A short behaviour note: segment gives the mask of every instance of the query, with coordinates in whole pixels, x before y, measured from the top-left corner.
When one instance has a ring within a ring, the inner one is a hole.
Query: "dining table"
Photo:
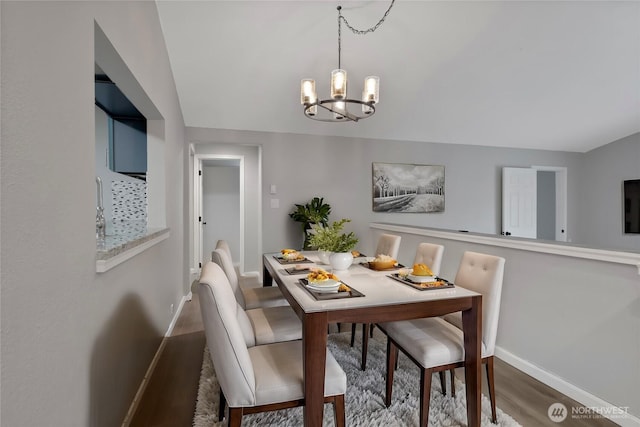
[[[316,251],[302,252],[304,260],[293,261],[283,260],[280,253],[267,253],[263,255],[263,286],[272,286],[275,282],[302,322],[304,386],[304,425],[308,427],[319,427],[323,425],[325,365],[329,324],[335,323],[376,323],[439,316],[455,312],[462,312],[465,356],[464,361],[467,408],[467,426],[472,427],[480,426],[481,396],[481,362],[482,294],[456,286],[439,289],[420,290],[394,279],[392,275],[398,272],[397,268],[381,271],[371,270],[366,262],[355,262],[345,271],[332,271],[329,265],[322,264]],[[305,278],[305,269],[320,268],[333,273],[352,290],[345,295],[316,294],[307,289],[301,280]],[[384,392],[383,384],[380,392]]]

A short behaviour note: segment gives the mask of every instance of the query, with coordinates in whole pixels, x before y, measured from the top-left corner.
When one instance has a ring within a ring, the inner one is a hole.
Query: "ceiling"
[[[355,28],[366,29],[378,22],[391,2],[383,1],[156,1],[186,126],[197,127],[430,142],[584,152],[640,131],[640,1],[396,1],[385,22],[375,32],[362,36],[342,27],[342,67],[348,71],[349,97],[359,98],[365,75],[380,76],[380,102],[373,117],[356,123],[323,123],[305,118],[300,103],[300,79],[315,78],[319,98],[328,98],[330,71],[337,67],[337,4],[343,5],[343,15]]]

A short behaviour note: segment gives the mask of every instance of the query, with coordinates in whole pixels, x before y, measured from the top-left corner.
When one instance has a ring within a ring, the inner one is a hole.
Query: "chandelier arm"
[[[373,32],[384,22],[392,8],[396,0],[392,0],[390,5],[386,11],[381,19],[372,27],[366,30],[361,30],[357,29],[350,25],[346,18],[342,16],[340,12],[341,6],[338,7],[339,13],[338,21],[343,20],[345,24],[354,34],[363,35],[368,33]],[[340,34],[340,29],[339,32]]]

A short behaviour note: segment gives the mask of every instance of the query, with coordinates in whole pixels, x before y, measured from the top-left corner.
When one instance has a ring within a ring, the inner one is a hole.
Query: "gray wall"
[[[369,222],[391,222],[449,229],[459,229],[492,234],[499,233],[501,221],[501,169],[505,166],[527,167],[533,165],[566,166],[570,177],[577,172],[581,154],[535,150],[523,150],[472,146],[300,135],[210,129],[205,132],[201,129],[187,128],[188,140],[211,146],[211,143],[252,144],[262,146],[262,208],[264,229],[263,240],[263,251],[275,251],[285,247],[301,245],[300,227],[287,216],[296,203],[305,203],[315,196],[323,196],[332,207],[331,220],[347,217],[354,221],[346,227],[356,232],[361,240],[360,249],[364,252],[373,250],[368,231]],[[396,214],[372,212],[372,162],[433,164],[445,166],[445,212],[434,214]],[[571,225],[575,212],[571,208],[576,202],[576,180],[569,179],[569,237],[572,233]],[[279,198],[280,209],[270,208],[271,198]],[[275,197],[269,194],[270,184],[275,184],[279,190]]]
[[[184,258],[184,125],[154,2],[1,2],[2,155],[1,160],[1,301],[2,345],[1,398],[2,426],[119,426],[172,318],[168,309],[188,291]],[[164,119],[166,222],[172,233],[168,239],[101,275],[95,272],[96,250],[95,227],[96,187],[94,104],[94,22],[98,23]]]
[[[579,220],[577,224],[578,235],[585,237],[580,243],[598,247],[623,249],[636,252],[640,251],[640,234],[623,234],[623,220],[622,181],[632,179],[640,179],[640,132],[588,152],[584,155],[580,169],[579,182],[580,197],[578,199]]]

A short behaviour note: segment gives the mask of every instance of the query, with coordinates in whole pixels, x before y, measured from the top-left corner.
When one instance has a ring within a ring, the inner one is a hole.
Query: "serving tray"
[[[295,267],[291,267],[289,268],[285,268],[284,270],[290,275],[307,274],[311,272],[311,268],[307,267],[303,269],[296,269]]]
[[[293,264],[308,263],[312,263],[314,262],[305,257],[304,259],[300,260],[288,260],[282,257],[283,256],[278,256],[274,255],[274,257],[280,264],[287,265]]]
[[[395,273],[387,276],[399,282],[412,287],[421,291],[454,288],[455,286],[454,284],[442,278],[436,277],[436,280],[444,282],[446,284],[439,286],[431,286],[427,285],[431,282],[420,283],[414,282],[406,278],[402,278],[399,274]]]
[[[340,292],[316,292],[308,288],[307,289],[308,280],[304,278],[301,278],[298,283],[312,296],[317,300],[327,300],[349,298],[357,297],[361,297],[366,296],[349,285],[341,281],[341,282],[350,288],[350,291]]]

